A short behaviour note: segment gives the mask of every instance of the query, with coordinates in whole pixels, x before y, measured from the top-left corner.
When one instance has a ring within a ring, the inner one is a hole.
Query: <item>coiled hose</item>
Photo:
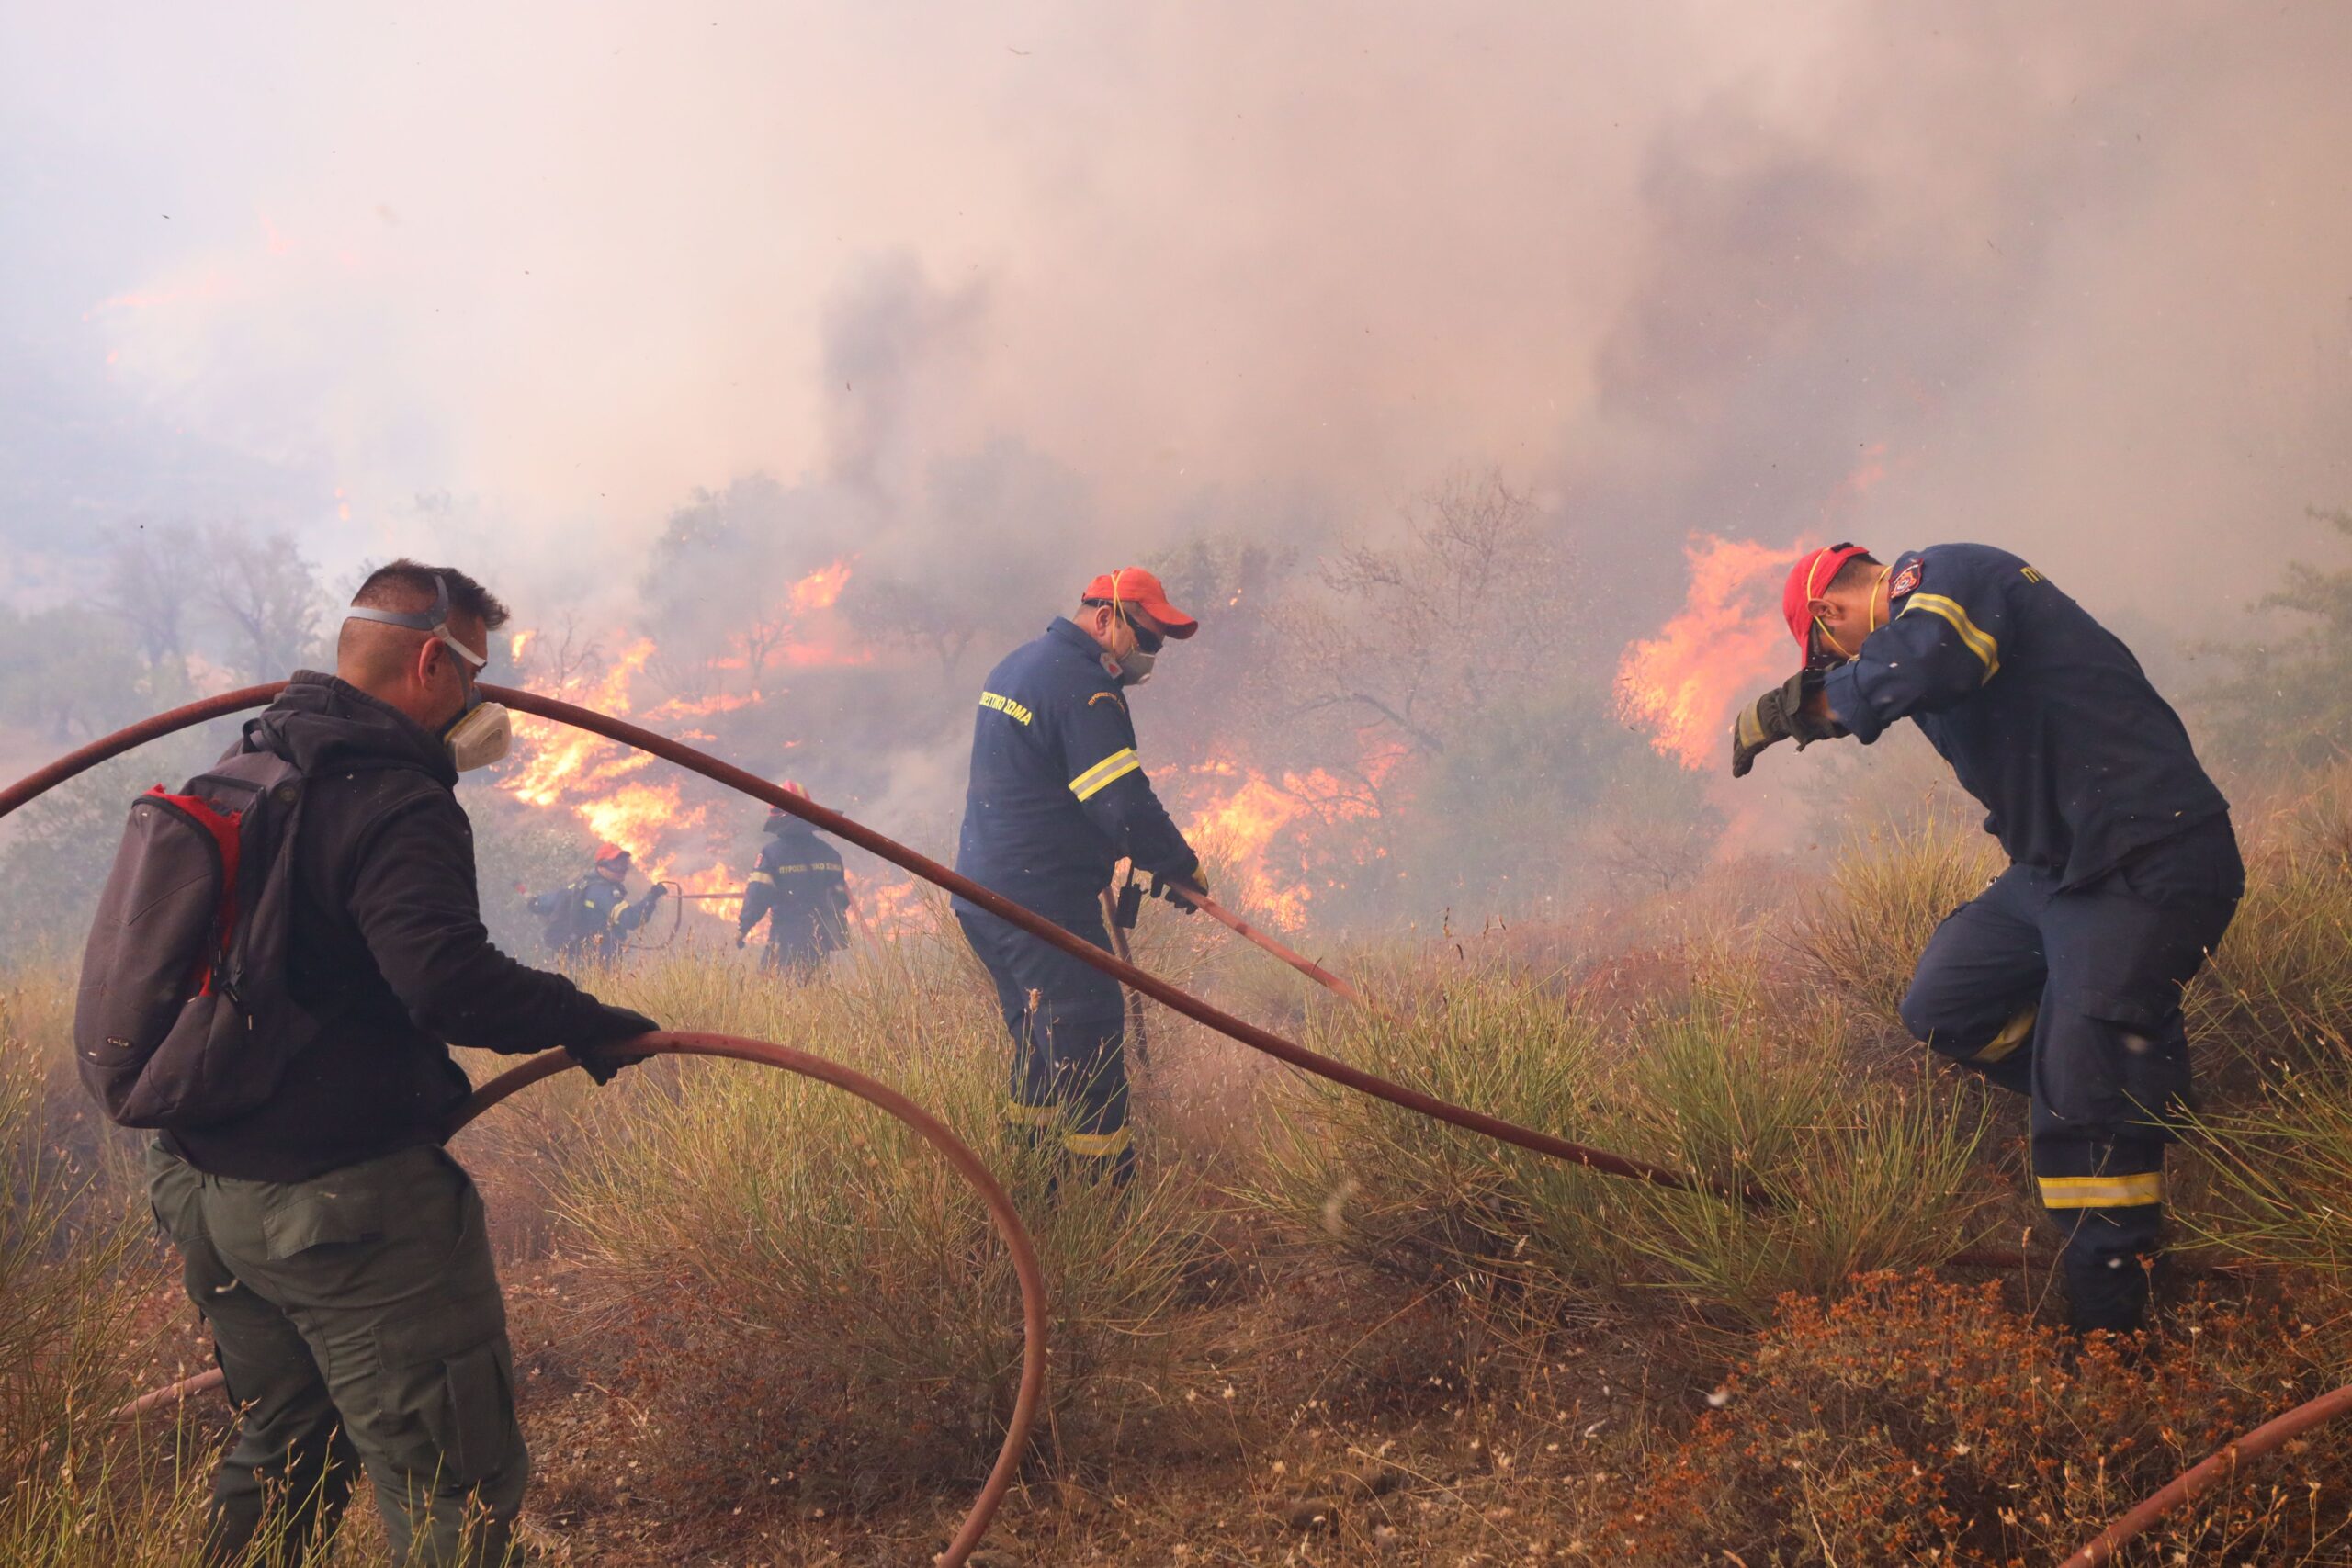
[[[938,1120],[899,1092],[846,1066],[785,1045],[717,1033],[664,1031],[627,1041],[628,1053],[727,1058],[789,1071],[842,1089],[906,1123],[938,1151],[982,1200],[1011,1256],[1022,1294],[1023,1346],[1021,1378],[1004,1438],[990,1472],[947,1550],[937,1561],[947,1568],[959,1568],[978,1545],[1015,1476],[1035,1421],[1045,1383],[1048,1329],[1046,1291],[1033,1244],[1007,1194],[976,1154]],[[537,1054],[480,1087],[454,1111],[444,1134],[451,1136],[488,1109],[526,1087],[578,1065],[567,1051],[554,1050]],[[140,1397],[117,1413],[129,1418],[224,1384],[224,1375],[217,1369]]]
[[[1734,1187],[1643,1160],[1599,1150],[1442,1100],[1316,1053],[1230,1014],[1100,949],[1019,905],[860,823],[681,742],[616,718],[535,693],[484,684],[482,694],[519,713],[564,723],[650,753],[802,818],[978,907],[1193,1021],[1287,1064],[1405,1109],[1523,1148],[1603,1172],[1680,1190],[1711,1191],[1732,1201],[1764,1202],[1768,1196],[1751,1185]],[[2120,1544],[2176,1506],[2219,1483],[2241,1458],[2252,1458],[2352,1407],[2352,1384],[2278,1418],[2212,1456],[2141,1505],[2064,1566],[2104,1562]],[[70,753],[0,793],[0,818],[83,771],[155,738],[274,700],[285,683],[274,682],[226,693],[151,717]],[[945,1562],[959,1565],[971,1550],[1009,1479],[1015,1449],[1010,1438],[981,1500]],[[791,1052],[819,1077],[885,1103],[847,1081],[858,1074]],[[568,1059],[541,1057],[486,1087],[477,1100],[526,1071],[535,1078],[562,1068]],[[1024,1314],[1037,1324],[1031,1350],[1042,1344],[1043,1288],[1033,1300],[1023,1276]],[[135,1407],[160,1404],[191,1389],[185,1383],[144,1397]],[[2018,1256],[1982,1253],[1966,1260],[2003,1266],[2026,1261]],[[941,1128],[933,1141],[945,1152],[971,1155]],[[1015,1412],[1033,1407],[1029,1361],[1024,1359],[1023,1396]],[[998,1217],[1009,1236],[1027,1241],[1009,1210]],[[984,1192],[1001,1192],[973,1159]],[[753,1042],[733,1043],[783,1054],[787,1048]],[[725,1036],[672,1036],[710,1042]],[[860,1078],[867,1089],[892,1093]]]

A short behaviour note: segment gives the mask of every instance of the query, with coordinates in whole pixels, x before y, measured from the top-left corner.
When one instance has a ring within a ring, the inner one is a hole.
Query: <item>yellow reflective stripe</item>
[[[2038,1014],[2038,1006],[2030,1006],[2018,1014],[1984,1047],[1968,1059],[1976,1063],[1995,1063],[2007,1058],[2031,1037]]]
[[[1131,1134],[1128,1128],[1123,1127],[1111,1134],[1089,1134],[1069,1133],[1062,1137],[1065,1147],[1069,1153],[1090,1158],[1112,1157],[1124,1152],[1131,1145]]]
[[[1119,778],[1140,769],[1140,762],[1136,752],[1131,747],[1116,752],[1100,761],[1071,781],[1069,786],[1080,801],[1085,801]]]
[[[1981,630],[1959,604],[1946,596],[1915,592],[1907,600],[1902,613],[1923,609],[1942,618],[1955,629],[1964,644],[1986,666],[1984,680],[1988,681],[1999,669],[1997,639]]]
[[[1006,1120],[1016,1125],[1033,1127],[1051,1127],[1058,1124],[1063,1119],[1063,1111],[1058,1106],[1032,1106],[1014,1101],[1007,1101],[1005,1109]]]
[[[2041,1202],[2048,1210],[2072,1210],[2134,1206],[2162,1201],[2162,1172],[2148,1172],[2124,1175],[2084,1177],[2045,1177],[2037,1179]]]
[[[767,872],[753,872],[746,881],[752,884],[763,883],[774,886],[774,879]]]

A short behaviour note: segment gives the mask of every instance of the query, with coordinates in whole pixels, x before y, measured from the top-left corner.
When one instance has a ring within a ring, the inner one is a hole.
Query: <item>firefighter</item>
[[[2244,869],[2224,798],[2198,761],[2184,726],[2124,644],[2029,563],[1999,548],[1963,544],[1929,547],[1883,564],[1850,543],[1808,553],[1784,587],[1783,614],[1805,660],[1801,673],[1760,697],[1734,722],[1733,775],[1744,776],[1764,747],[1849,736],[1870,745],[1898,719],[1911,717],[1977,801],[2012,863],[1986,890],[1947,918],[1929,941],[1900,1010],[1905,1026],[1928,1048],[2029,1099],[2030,1161],[2041,1201],[2064,1237],[2063,1267],[2075,1328],[2130,1331],[2143,1325],[2162,1214],[2163,1156],[2192,1084],[2180,994],[2226,930],[2244,890]]]
[[[547,917],[544,937],[560,959],[617,958],[628,936],[645,924],[667,892],[665,885],[653,882],[644,897],[631,901],[625,886],[633,864],[631,851],[606,842],[598,847],[590,872],[564,888],[532,899],[528,907],[533,912]]]
[[[850,901],[841,853],[803,819],[779,807],[771,807],[764,829],[768,839],[750,876],[740,915],[736,945],[741,949],[763,919],[772,920],[761,967],[805,983],[820,974],[827,955],[846,946]],[[786,780],[781,788],[805,799],[808,793],[797,783]]]
[[[1165,640],[1191,638],[1198,623],[1170,605],[1157,577],[1132,566],[1092,580],[1075,609],[996,666],[978,697],[967,798],[956,866],[963,874],[1108,952],[1100,898],[1123,856],[1165,887],[1204,889],[1199,860],[1157,798],[1142,768],[1128,705],[1128,694],[1148,678]],[[1125,1006],[1118,984],[1099,971],[958,898],[953,908],[967,939],[993,979],[1014,1048],[1007,1120],[1032,1137],[1054,1137],[1078,1169],[1125,1181],[1134,1167],[1124,1054]]]

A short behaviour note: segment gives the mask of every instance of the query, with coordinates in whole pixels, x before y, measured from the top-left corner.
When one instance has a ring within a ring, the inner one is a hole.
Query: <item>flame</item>
[[[839,599],[850,578],[854,561],[852,558],[836,561],[796,581],[789,593],[789,605],[796,616],[832,607]]]
[[[1319,884],[1326,890],[1343,886],[1347,869],[1368,865],[1386,852],[1363,831],[1335,832],[1342,824],[1367,824],[1383,815],[1380,788],[1404,755],[1401,750],[1383,747],[1367,751],[1353,780],[1321,768],[1283,773],[1277,781],[1260,771],[1219,759],[1196,766],[1177,787],[1182,796],[1208,795],[1206,803],[1193,809],[1186,833],[1189,841],[1234,879],[1229,900],[1266,924],[1294,931],[1305,927]]]
[[[525,659],[529,646],[536,634],[535,630],[526,629],[513,634],[510,639],[509,658],[511,662],[519,663]]]
[[[657,723],[673,718],[697,717],[730,712],[762,702],[761,694],[753,693],[721,693],[699,699],[671,697],[641,716],[643,722]]]
[[[1653,747],[1695,772],[1716,766],[1724,751],[1728,728],[1738,702],[1785,673],[1790,661],[1789,633],[1778,612],[1777,588],[1803,545],[1782,547],[1696,535],[1684,547],[1691,575],[1686,604],[1655,638],[1635,641],[1623,651],[1617,676],[1617,706],[1623,718],[1647,730]]]
[[[937,929],[936,903],[926,895],[925,885],[908,879],[870,881],[854,870],[847,874],[855,919],[873,933],[886,939],[927,933]]]
[[[724,864],[716,863],[701,870],[671,877],[683,892],[689,894],[741,893],[743,876]],[[731,925],[740,916],[742,900],[739,897],[697,899],[690,906],[690,912],[697,911],[713,916]]]

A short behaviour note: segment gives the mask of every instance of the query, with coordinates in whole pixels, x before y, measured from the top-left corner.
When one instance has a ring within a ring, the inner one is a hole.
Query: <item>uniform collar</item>
[[[1101,646],[1092,636],[1069,617],[1061,616],[1050,623],[1046,634],[1049,637],[1058,640],[1083,653],[1091,660],[1099,660],[1102,652]]]

